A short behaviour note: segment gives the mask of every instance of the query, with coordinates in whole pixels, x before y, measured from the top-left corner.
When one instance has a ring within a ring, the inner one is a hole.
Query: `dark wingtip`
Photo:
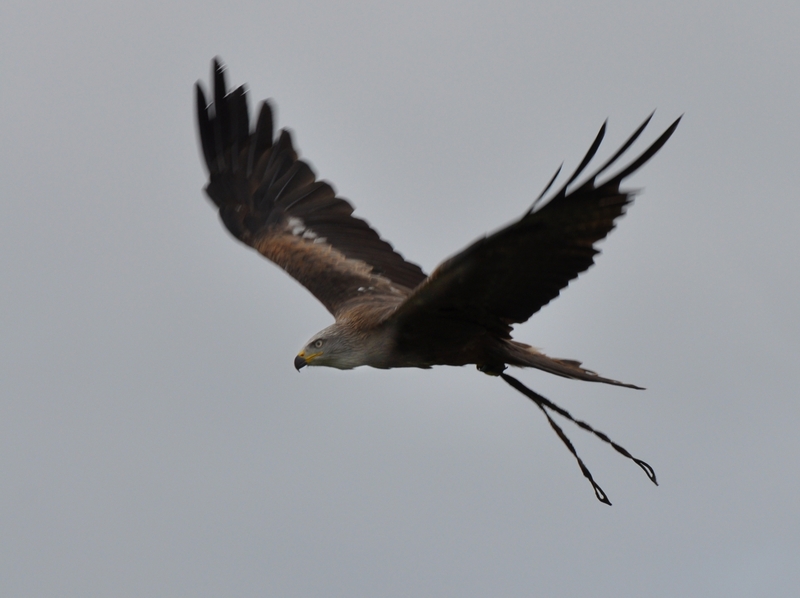
[[[602,125],[594,141],[576,170],[565,185],[564,190],[576,179],[577,179],[592,159],[598,150],[604,138],[607,129],[608,119],[606,119]]]
[[[229,107],[226,101],[227,89],[224,64],[216,57],[212,60],[213,70],[212,76],[213,86],[212,92],[214,111],[214,117],[212,123],[215,163],[215,167],[220,171],[225,169],[225,149],[233,144],[231,125],[231,116]]]
[[[274,108],[269,100],[263,100],[260,105],[255,132],[254,151],[259,154],[267,150],[272,145],[274,134]]]
[[[557,197],[562,197],[566,196],[567,190],[570,184],[572,184],[582,173],[596,154],[604,138],[607,126],[608,119],[606,119],[597,134],[589,149],[580,163],[573,173],[555,195]]]
[[[212,62],[213,64],[213,68],[212,79],[214,84],[213,88],[213,92],[215,104],[221,104],[227,92],[227,89],[224,64],[220,63],[216,57]]]
[[[613,185],[619,184],[624,179],[632,174],[653,157],[669,139],[675,131],[683,116],[682,114],[666,129],[659,138],[655,141],[634,161],[620,172],[614,176],[607,182]]]
[[[260,156],[272,146],[273,138],[273,114],[272,107],[268,101],[264,100],[260,104],[255,128],[249,148],[249,152],[247,166],[247,177],[251,174],[253,169],[256,156]]]
[[[210,163],[212,159],[212,152],[210,134],[210,121],[208,115],[206,98],[201,83],[198,81],[195,86],[196,106],[196,111],[201,148],[207,168],[210,168]]]
[[[220,57],[219,56],[215,56],[212,60],[213,69],[215,73],[223,71],[225,67],[224,63]]]
[[[584,184],[584,186],[592,186],[599,175],[609,168],[630,147],[638,138],[650,122],[656,111],[654,110],[615,153],[594,172],[587,180]]]
[[[540,194],[537,197],[526,214],[524,216],[531,214],[553,184],[560,173],[563,167],[563,162],[559,166],[556,171]]]
[[[200,118],[202,114],[208,120],[208,104],[202,82],[198,80],[195,85],[196,110],[197,110],[198,118]]]
[[[213,66],[212,81],[213,79],[213,93],[214,101],[218,111],[221,103],[227,93],[227,89],[225,73],[225,66],[215,57],[212,62]]]

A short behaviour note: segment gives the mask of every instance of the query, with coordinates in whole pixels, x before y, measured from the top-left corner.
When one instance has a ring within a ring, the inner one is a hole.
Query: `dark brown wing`
[[[618,151],[582,184],[572,191],[567,190],[586,167],[600,145],[605,129],[605,123],[585,158],[564,186],[536,212],[533,207],[520,219],[498,232],[477,241],[458,254],[442,263],[421,286],[417,288],[391,318],[398,323],[401,332],[410,332],[417,327],[429,327],[432,320],[439,319],[470,321],[505,335],[509,333],[511,324],[523,322],[558,295],[569,282],[591,266],[598,251],[593,245],[608,234],[633,198],[633,193],[620,190],[620,183],[650,159],[672,135],[680,120],[676,120],[651,146],[629,165],[603,183],[597,184],[596,178],[611,166],[638,137],[650,119],[648,118]]]
[[[214,60],[214,104],[208,105],[200,82],[196,86],[198,122],[202,149],[210,178],[206,191],[219,209],[222,222],[236,238],[255,249],[284,269],[317,297],[334,316],[353,299],[370,294],[406,295],[427,277],[417,265],[406,261],[364,221],[352,216],[353,208],[347,201],[337,197],[329,183],[317,180],[307,162],[299,160],[288,131],[282,130],[277,139],[273,140],[273,117],[270,104],[263,102],[255,129],[250,128],[245,89],[241,87],[227,93],[223,66]]]

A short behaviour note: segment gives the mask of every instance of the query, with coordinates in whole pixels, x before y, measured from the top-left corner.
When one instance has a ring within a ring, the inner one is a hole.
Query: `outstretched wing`
[[[498,232],[477,241],[439,266],[424,283],[417,288],[392,316],[399,326],[401,337],[422,327],[430,330],[432,321],[444,319],[474,322],[504,335],[509,333],[511,324],[523,322],[553,299],[576,277],[591,266],[598,251],[593,245],[608,234],[635,194],[620,189],[621,182],[648,161],[665,143],[677,127],[680,117],[650,146],[630,164],[604,182],[596,183],[597,177],[611,167],[638,137],[649,122],[649,117],[612,157],[575,189],[568,191],[568,187],[579,177],[597,151],[605,131],[605,123],[577,170],[543,207],[534,211],[536,204],[520,219]]]
[[[284,269],[308,289],[335,316],[354,299],[374,294],[406,295],[427,277],[418,266],[405,260],[364,221],[352,216],[353,208],[348,202],[338,197],[328,183],[316,180],[315,174],[306,162],[299,160],[288,131],[284,130],[273,140],[273,117],[270,104],[262,102],[255,129],[250,128],[245,89],[241,87],[227,93],[223,66],[215,58],[213,103],[209,105],[199,81],[196,87],[198,123],[202,148],[210,179],[205,191],[218,207],[223,223],[236,238],[255,249]]]

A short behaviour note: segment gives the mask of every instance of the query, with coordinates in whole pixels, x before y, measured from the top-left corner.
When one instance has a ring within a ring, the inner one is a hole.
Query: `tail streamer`
[[[558,406],[546,398],[527,387],[515,378],[505,373],[499,373],[500,377],[507,383],[530,399],[541,409],[552,428],[575,458],[583,474],[591,484],[599,501],[610,506],[612,504],[603,490],[595,481],[591,473],[577,453],[576,449],[559,425],[555,422],[547,410],[549,409],[574,423],[581,428],[593,434],[604,442],[611,445],[616,451],[636,463],[654,484],[658,485],[656,475],[652,467],[644,461],[635,457],[623,447],[613,441],[604,433],[595,429],[585,422],[575,419],[569,412]]]

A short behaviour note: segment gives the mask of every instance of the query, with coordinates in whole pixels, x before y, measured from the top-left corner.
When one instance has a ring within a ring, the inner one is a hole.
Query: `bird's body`
[[[205,190],[219,209],[222,222],[237,239],[257,250],[305,286],[335,316],[334,324],[314,335],[294,360],[298,369],[308,365],[349,369],[361,366],[382,368],[474,365],[487,374],[500,375],[511,384],[513,379],[503,373],[507,366],[532,367],[564,377],[637,388],[583,369],[578,361],[552,358],[511,338],[512,325],[523,322],[558,295],[569,282],[593,264],[596,242],[605,238],[634,196],[620,189],[620,183],[653,156],[674,131],[677,121],[629,165],[600,184],[596,181],[640,135],[649,118],[604,165],[571,189],[599,147],[605,125],[577,170],[539,209],[530,208],[521,218],[493,234],[480,239],[438,266],[428,277],[419,266],[405,260],[364,221],[352,216],[353,206],[335,195],[331,185],[318,180],[307,163],[299,159],[287,129],[274,138],[272,109],[262,102],[256,126],[251,129],[243,87],[227,92],[222,65],[214,61],[214,103],[208,104],[201,87],[197,85],[197,105],[201,147],[211,178]],[[543,403],[529,395],[544,411]]]

